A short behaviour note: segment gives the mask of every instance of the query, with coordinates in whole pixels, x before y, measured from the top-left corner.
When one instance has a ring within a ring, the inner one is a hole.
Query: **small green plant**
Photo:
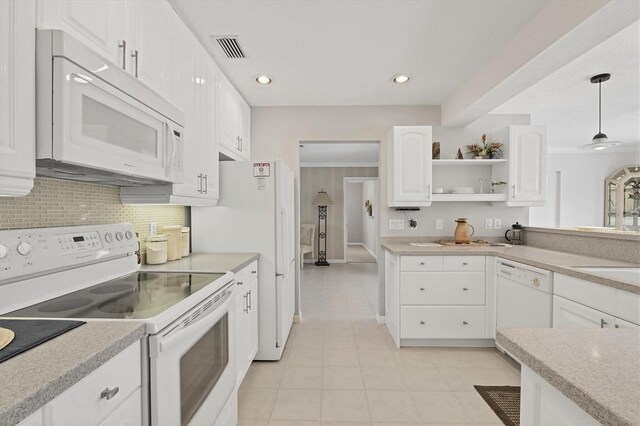
[[[490,184],[490,193],[493,194],[495,193],[495,187],[505,185],[508,183],[504,181],[495,181],[488,179],[479,179],[480,182],[485,182]]]
[[[495,141],[487,142],[487,137],[485,133],[481,137],[481,143],[474,143],[466,146],[468,152],[476,157],[489,158],[487,159],[501,158],[503,154],[502,151],[503,143]]]

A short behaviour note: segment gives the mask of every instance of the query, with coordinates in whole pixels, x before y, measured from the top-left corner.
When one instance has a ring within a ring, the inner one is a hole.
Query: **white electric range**
[[[142,346],[143,421],[152,424],[212,424],[222,411],[235,388],[235,310],[232,306],[234,286],[233,273],[182,273],[138,271],[137,258],[138,243],[132,226],[128,224],[97,225],[0,231],[0,316],[15,318],[70,318],[88,321],[136,321],[145,323],[147,334]]]

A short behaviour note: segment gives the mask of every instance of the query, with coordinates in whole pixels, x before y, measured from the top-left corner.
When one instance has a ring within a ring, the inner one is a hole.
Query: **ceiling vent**
[[[227,57],[231,59],[241,59],[246,57],[240,45],[236,36],[213,36]]]

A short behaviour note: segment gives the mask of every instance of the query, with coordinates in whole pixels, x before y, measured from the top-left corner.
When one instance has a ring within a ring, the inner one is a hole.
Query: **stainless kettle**
[[[523,244],[523,226],[517,222],[510,227],[505,233],[505,239],[510,242],[514,245],[519,245]],[[508,236],[511,231],[511,237]]]

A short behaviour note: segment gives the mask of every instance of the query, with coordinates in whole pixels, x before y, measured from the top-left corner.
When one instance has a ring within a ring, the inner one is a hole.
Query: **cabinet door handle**
[[[462,290],[464,291],[468,291],[468,288],[463,287]]]
[[[239,149],[241,153],[243,150],[243,139],[241,136],[239,139]]]
[[[468,322],[467,321],[463,321],[463,325],[468,325]]]
[[[251,310],[252,308],[252,290],[250,290],[248,294],[248,309]]]
[[[249,293],[248,292],[244,294],[245,308],[243,309],[245,313],[248,313],[249,309],[248,301],[248,297]]]
[[[208,194],[208,174],[204,174],[203,177],[204,181],[203,186],[203,192],[204,194]]]
[[[243,282],[239,281],[237,283],[238,287],[239,286],[243,285]]]
[[[462,265],[464,266],[468,266],[469,263],[467,262],[463,262]]]
[[[605,328],[606,325],[608,325],[608,322],[603,319],[601,319],[601,328]]]
[[[428,198],[430,201],[431,197],[431,185],[427,185],[427,192]]]
[[[252,270],[251,273],[253,274],[257,274],[257,270]]]
[[[615,328],[619,328],[621,327],[617,324],[616,323]]]
[[[133,50],[131,56],[133,58],[135,67],[134,77],[138,78],[138,66],[139,52],[136,48],[136,50]]]
[[[119,387],[116,387],[112,389],[106,388],[101,392],[100,397],[102,399],[110,400],[112,398],[119,392]]]
[[[122,69],[125,70],[126,70],[126,40],[123,39],[120,43],[119,41],[118,47],[122,50]]]
[[[201,194],[202,192],[202,174],[198,174],[198,188],[197,192]]]
[[[421,287],[420,290],[421,291],[425,291],[425,288]]]
[[[425,262],[420,262],[420,265],[424,266],[425,264]]]
[[[425,321],[420,321],[421,326],[422,325],[426,325]]]
[[[512,185],[512,198],[515,199],[516,195],[516,185]]]

